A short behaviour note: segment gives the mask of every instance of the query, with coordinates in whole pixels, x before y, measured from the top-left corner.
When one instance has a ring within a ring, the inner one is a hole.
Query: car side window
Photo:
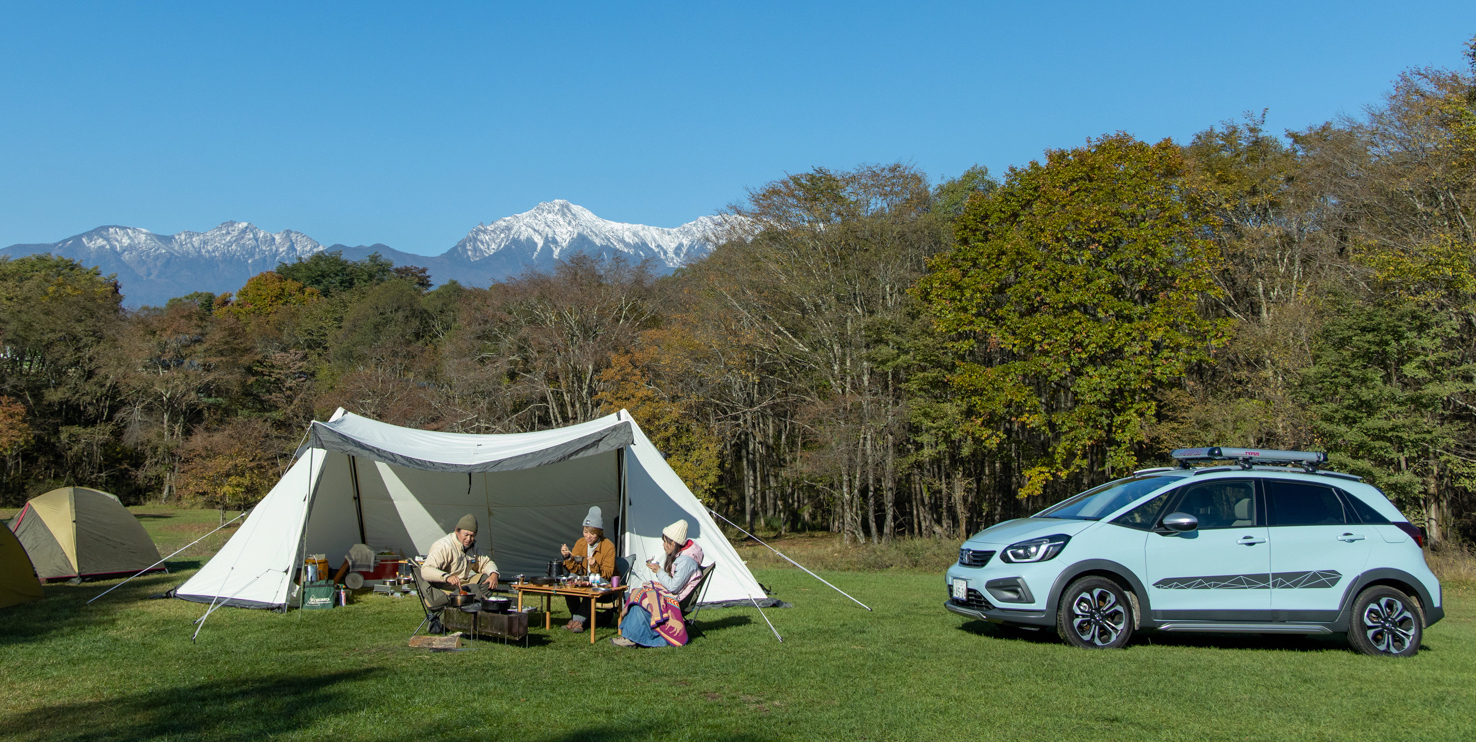
[[[1172,510],[1195,516],[1199,523],[1198,530],[1206,530],[1255,526],[1257,521],[1255,489],[1254,482],[1243,480],[1219,480],[1192,485],[1183,489],[1183,496]]]
[[[1331,487],[1299,482],[1266,480],[1264,484],[1268,502],[1269,526],[1280,526],[1342,525],[1349,521],[1341,501]]]
[[[1166,502],[1177,491],[1170,491],[1153,498],[1113,520],[1112,523],[1139,530],[1151,530],[1157,524],[1159,514]]]
[[[1339,490],[1343,500],[1352,510],[1361,524],[1386,524],[1391,521],[1358,497],[1346,491]]]

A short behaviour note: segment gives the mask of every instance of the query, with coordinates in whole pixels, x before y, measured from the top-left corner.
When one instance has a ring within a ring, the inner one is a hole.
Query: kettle
[[[559,578],[565,576],[566,571],[562,560],[554,560],[547,563],[547,577],[552,578]]]

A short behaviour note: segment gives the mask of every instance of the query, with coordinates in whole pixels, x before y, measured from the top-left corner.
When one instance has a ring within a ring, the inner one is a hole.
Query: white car
[[[947,570],[948,611],[1014,627],[1054,627],[1065,642],[1085,648],[1124,647],[1135,630],[1315,634],[1346,633],[1353,648],[1366,654],[1408,656],[1417,653],[1424,628],[1443,618],[1440,584],[1423,559],[1422,535],[1379,490],[1350,475],[1317,470],[1326,454],[1225,448],[1199,448],[1173,451],[1180,468],[1150,469],[1079,494],[1033,516],[1000,523],[977,534],[963,543],[958,562]],[[1231,465],[1192,468],[1191,463],[1234,461]]]

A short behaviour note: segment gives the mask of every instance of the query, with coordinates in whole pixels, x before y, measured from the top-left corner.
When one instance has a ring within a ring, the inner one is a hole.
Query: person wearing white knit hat
[[[701,563],[705,556],[700,546],[687,537],[688,523],[684,518],[662,529],[662,543],[666,556],[663,566],[648,559],[646,565],[653,575],[647,584],[667,591],[679,601],[687,597],[701,580]],[[624,647],[643,646],[652,647],[671,646],[671,642],[649,625],[651,615],[643,607],[627,599],[621,621],[621,636],[612,639],[613,644]]]

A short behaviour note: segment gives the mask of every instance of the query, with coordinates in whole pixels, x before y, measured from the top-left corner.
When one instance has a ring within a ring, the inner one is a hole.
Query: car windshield
[[[1088,520],[1099,520],[1149,493],[1172,483],[1177,478],[1159,475],[1118,480],[1087,491],[1062,502],[1040,513],[1035,517]]]

